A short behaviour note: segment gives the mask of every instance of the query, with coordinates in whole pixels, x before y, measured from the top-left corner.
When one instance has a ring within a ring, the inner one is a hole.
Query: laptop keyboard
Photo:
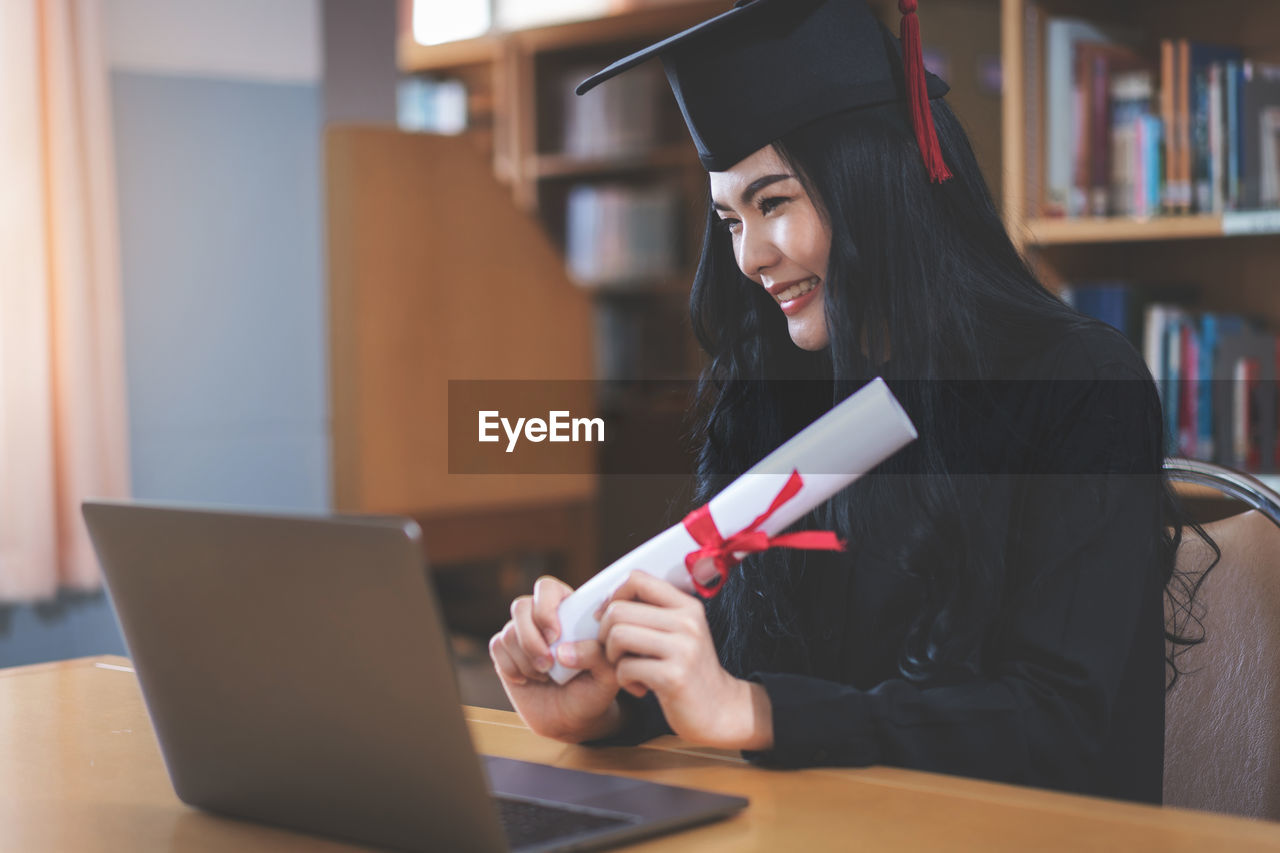
[[[625,818],[555,806],[515,798],[494,797],[505,833],[513,847],[535,844],[573,836],[584,832],[629,824],[634,821]]]

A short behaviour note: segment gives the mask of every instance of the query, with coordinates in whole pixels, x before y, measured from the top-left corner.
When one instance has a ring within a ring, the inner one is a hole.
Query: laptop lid
[[[331,519],[210,512],[131,504],[85,503],[83,510],[176,793],[185,802],[214,812],[402,850],[503,851],[507,847],[463,716],[440,617],[426,575],[420,530],[402,519]]]
[[[499,851],[508,848],[489,790],[503,798],[502,812],[523,851],[584,849],[663,832],[729,815],[748,804],[739,797],[492,757],[477,758],[461,708],[446,637],[427,571],[420,530],[411,520],[354,516],[330,518],[214,511],[91,501],[82,507],[175,790],[184,802],[218,813],[402,850]],[[511,825],[512,806],[539,810],[535,824]],[[539,805],[570,806],[578,816],[546,813]]]

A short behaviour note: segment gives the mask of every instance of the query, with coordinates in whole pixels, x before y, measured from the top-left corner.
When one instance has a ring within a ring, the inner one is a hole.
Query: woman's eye
[[[737,219],[721,218],[719,221],[719,225],[723,230],[732,234],[736,234],[740,230],[741,222]]]
[[[762,215],[767,215],[779,206],[791,199],[784,197],[771,197],[760,200],[758,206]]]

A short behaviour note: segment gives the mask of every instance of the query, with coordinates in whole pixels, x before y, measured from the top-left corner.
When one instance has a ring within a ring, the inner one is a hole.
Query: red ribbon
[[[771,537],[757,528],[800,491],[803,481],[798,471],[793,471],[787,482],[766,511],[745,528],[727,538],[722,537],[710,514],[709,505],[703,505],[683,518],[683,525],[701,548],[686,555],[685,565],[694,586],[704,598],[713,597],[722,589],[731,569],[742,560],[736,554],[757,553],[776,547],[783,547],[807,550],[843,551],[846,543],[830,531],[804,531]],[[720,579],[712,586],[703,585],[693,573],[696,562],[711,557]]]

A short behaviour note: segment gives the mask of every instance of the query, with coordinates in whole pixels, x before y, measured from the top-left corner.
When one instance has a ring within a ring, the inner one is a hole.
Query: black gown
[[[1120,335],[1098,328],[1067,337],[1024,365],[999,404],[973,416],[972,430],[951,444],[985,465],[995,464],[1006,476],[993,477],[980,515],[1003,538],[1007,577],[997,613],[967,674],[931,683],[905,679],[898,666],[908,625],[920,606],[919,586],[854,546],[848,554],[794,553],[804,571],[795,596],[807,639],[805,655],[748,676],[765,687],[772,704],[774,746],[745,756],[756,763],[783,767],[884,764],[1154,803],[1161,802],[1165,673],[1162,596],[1170,565],[1162,540],[1160,468],[1163,444],[1155,387],[1145,363]],[[656,700],[619,693],[629,720],[623,732],[601,743],[636,743],[669,731]]]

